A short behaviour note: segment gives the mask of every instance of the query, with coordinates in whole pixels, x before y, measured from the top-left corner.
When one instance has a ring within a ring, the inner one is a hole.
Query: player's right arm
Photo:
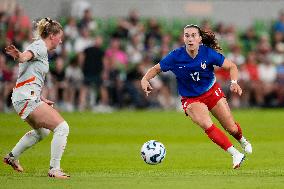
[[[10,45],[6,47],[5,50],[7,54],[13,57],[15,61],[17,61],[21,63],[26,62],[32,59],[33,57],[33,53],[31,51],[27,51],[21,52],[13,45]]]
[[[153,78],[158,74],[161,72],[161,68],[159,63],[157,64],[148,70],[146,74],[143,77],[141,81],[141,86],[144,91],[146,93],[147,97],[148,95],[151,91],[153,89],[149,81]]]

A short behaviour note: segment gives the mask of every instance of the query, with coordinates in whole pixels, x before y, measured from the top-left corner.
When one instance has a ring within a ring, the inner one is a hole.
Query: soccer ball
[[[155,140],[151,140],[149,141],[144,143],[141,149],[141,156],[144,161],[148,164],[154,165],[158,164],[162,162],[166,155],[166,150],[164,146],[161,142]]]

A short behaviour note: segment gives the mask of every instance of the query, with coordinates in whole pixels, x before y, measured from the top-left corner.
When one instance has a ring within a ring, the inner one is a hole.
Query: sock
[[[35,129],[28,132],[22,137],[12,150],[10,154],[11,157],[11,155],[16,159],[18,159],[21,154],[26,150],[40,141],[47,136],[50,132],[50,130],[43,128],[39,128],[41,129]]]
[[[226,151],[228,148],[232,146],[232,144],[229,140],[227,136],[218,128],[213,124],[212,125],[212,126],[205,130],[205,132],[212,141],[218,145],[223,149]]]
[[[69,133],[69,127],[65,120],[64,122],[60,123],[54,130],[54,133],[53,138],[51,144],[51,154],[50,167],[54,168],[55,169],[60,169],[60,161],[66,146],[67,141],[67,137]]]
[[[232,146],[228,148],[227,151],[229,153],[233,156],[240,153],[236,148],[233,147],[235,146]]]
[[[242,137],[242,130],[239,124],[236,122],[235,125],[237,126],[238,130],[238,132],[234,134],[231,135],[237,140],[240,141],[240,140]]]
[[[249,143],[243,135],[242,138],[238,141],[242,144],[246,144]]]

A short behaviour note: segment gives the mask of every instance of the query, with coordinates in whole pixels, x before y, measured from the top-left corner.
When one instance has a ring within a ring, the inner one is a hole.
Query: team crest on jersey
[[[206,69],[206,60],[203,62],[201,62],[201,67],[202,69]]]

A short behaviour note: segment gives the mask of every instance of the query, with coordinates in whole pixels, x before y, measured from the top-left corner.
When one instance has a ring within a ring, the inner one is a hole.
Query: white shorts
[[[44,102],[40,100],[40,98],[36,99],[30,99],[19,101],[13,102],[13,106],[16,111],[21,118],[21,119],[25,120],[28,116],[31,113],[40,105],[44,103]]]

